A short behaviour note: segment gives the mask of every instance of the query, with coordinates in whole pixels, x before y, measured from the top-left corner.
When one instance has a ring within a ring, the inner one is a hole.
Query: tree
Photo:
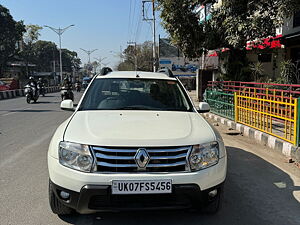
[[[35,70],[38,72],[45,72],[45,71],[49,72],[53,70],[52,67],[54,66],[52,66],[53,61],[58,59],[58,50],[56,44],[52,42],[39,40],[32,44],[31,50],[30,53],[30,57],[29,62],[34,63],[36,66]]]
[[[123,52],[123,62],[120,62],[120,63],[117,68],[118,70],[129,71],[134,71],[135,69],[135,61],[137,58],[137,69],[141,71],[152,71],[153,63],[152,46],[152,42],[148,41],[147,41],[142,44],[136,46],[129,45]]]
[[[290,84],[294,83],[299,84],[300,82],[300,73],[299,62],[295,63],[292,62],[292,60],[288,60],[286,61],[282,61],[280,64],[280,73],[281,77],[279,78],[279,82],[282,81],[281,83]]]
[[[20,54],[24,61],[26,65],[26,75],[28,78],[29,74],[29,70],[28,65],[30,61],[34,60],[33,44],[37,41],[40,35],[40,30],[43,28],[37,25],[26,25],[26,31],[23,35],[23,41],[24,43],[22,51],[21,50]]]
[[[240,74],[247,62],[246,57],[246,52],[245,48],[247,41],[275,35],[275,28],[282,24],[284,18],[291,16],[294,12],[300,9],[300,0],[223,0],[221,7],[213,9],[212,16],[210,20],[199,23],[198,17],[195,10],[199,5],[199,0],[158,0],[160,10],[164,28],[168,31],[174,44],[177,45],[188,58],[199,58],[205,50],[211,49],[230,48],[229,60],[234,61],[240,60],[240,66],[235,67],[236,71],[230,71],[230,67],[227,68],[227,73],[236,77],[236,74]]]
[[[35,70],[38,72],[49,72],[53,70],[53,61],[58,61],[59,55],[59,51],[55,43],[48,41],[44,41],[40,40],[33,43],[30,50],[30,60],[29,62],[36,64],[36,66]],[[72,70],[78,71],[80,67],[81,61],[78,57],[76,52],[68,50],[69,49],[62,49],[62,51],[63,71],[70,72],[74,71]]]
[[[15,21],[11,15],[8,9],[0,5],[0,75],[1,75],[2,70],[6,65],[7,61],[15,54],[16,54],[18,50],[16,47],[17,43],[21,40],[22,40],[22,35],[24,31],[25,33],[25,27],[23,23],[23,21]]]
[[[37,41],[40,35],[40,30],[44,29],[42,27],[38,25],[34,25],[30,24],[31,25],[26,25],[26,31],[23,35],[23,39],[25,44],[31,44]]]
[[[78,71],[80,67],[81,61],[79,57],[78,59],[78,55],[77,52],[68,50],[69,49],[62,49],[62,57],[63,67],[63,71],[70,72],[74,71],[72,70]]]

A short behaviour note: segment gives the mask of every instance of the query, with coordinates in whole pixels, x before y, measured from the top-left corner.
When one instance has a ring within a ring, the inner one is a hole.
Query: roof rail
[[[109,67],[103,67],[100,72],[100,75],[106,75],[111,72],[114,71]]]
[[[167,76],[171,77],[175,77],[172,71],[168,68],[164,68],[159,70],[156,72],[161,73],[165,73]]]

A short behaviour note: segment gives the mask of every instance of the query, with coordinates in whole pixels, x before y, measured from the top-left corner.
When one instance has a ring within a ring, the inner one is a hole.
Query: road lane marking
[[[17,159],[25,153],[25,154],[29,154],[29,152],[33,150],[38,146],[44,142],[48,139],[51,138],[51,133],[46,133],[48,134],[41,136],[43,137],[39,137],[39,139],[31,144],[26,146],[22,148],[18,151],[17,152],[13,151],[10,157],[5,159],[5,162],[3,159],[2,163],[0,160],[0,169],[8,164],[12,164],[12,163],[17,161]]]

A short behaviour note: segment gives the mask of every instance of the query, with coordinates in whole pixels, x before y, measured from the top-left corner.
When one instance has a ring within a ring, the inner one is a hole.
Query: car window
[[[80,107],[80,110],[155,110],[178,111],[192,111],[192,106],[182,89],[177,81],[169,80],[145,79],[122,79],[102,78],[100,79],[96,79],[91,86],[86,94]]]

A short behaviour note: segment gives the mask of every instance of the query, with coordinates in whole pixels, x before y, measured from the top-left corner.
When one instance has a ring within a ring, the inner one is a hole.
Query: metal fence
[[[274,91],[271,95],[268,90],[264,95],[255,92],[247,91],[239,91],[234,93],[235,117],[235,121],[237,122],[254,128],[282,139],[295,145],[296,145],[298,141],[297,134],[298,133],[297,128],[299,124],[298,119],[298,99],[291,96],[287,97],[282,94],[281,96]]]
[[[299,97],[300,95],[300,85],[298,84],[287,84],[265,83],[249,82],[233,81],[209,81],[208,85],[208,89],[215,90],[220,90],[231,93],[248,90],[252,92],[260,93],[262,95],[266,94],[266,92],[277,92],[284,95],[284,96],[288,96]]]
[[[206,102],[210,105],[211,109],[211,112],[227,118],[230,119],[234,120],[235,116],[234,115],[234,94],[230,93],[226,93],[213,90],[206,90]]]

